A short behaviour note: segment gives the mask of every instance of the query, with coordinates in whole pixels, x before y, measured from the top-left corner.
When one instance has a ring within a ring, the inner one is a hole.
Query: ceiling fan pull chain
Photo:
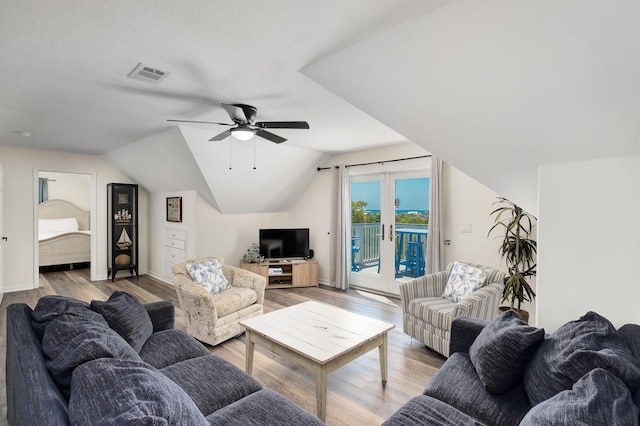
[[[232,148],[231,137],[229,137],[229,170],[232,170],[232,166],[231,153]]]
[[[253,140],[253,170],[256,170],[256,146],[255,137]]]

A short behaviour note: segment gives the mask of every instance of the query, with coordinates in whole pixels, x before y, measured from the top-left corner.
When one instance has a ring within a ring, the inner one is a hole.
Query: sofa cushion
[[[63,296],[51,295],[53,296],[44,296],[39,299],[32,313],[32,326],[41,341],[47,325],[61,315],[64,315],[100,322],[107,325],[106,320],[98,313],[91,310],[88,303],[75,299]]]
[[[628,388],[619,378],[600,368],[590,371],[573,385],[572,389],[563,391],[533,407],[520,424],[522,426],[579,424],[586,425],[620,425],[629,426],[638,425],[638,407],[634,404]]]
[[[523,385],[520,383],[508,391],[501,394],[495,394],[488,392],[480,380],[472,363],[467,353],[457,352],[451,356],[429,382],[424,390],[424,394],[450,405],[479,421],[491,425],[517,425],[530,409],[529,403]]]
[[[101,314],[107,321],[110,327],[123,337],[137,352],[140,352],[144,344],[153,332],[153,325],[145,307],[132,295],[121,291],[116,291],[111,295],[107,301],[99,301],[95,300],[91,302],[91,309]]]
[[[102,358],[84,364],[77,368],[73,376],[69,406],[69,420],[72,425],[186,425],[208,425],[207,421],[192,401],[182,389],[155,369],[140,361],[135,361]]]
[[[426,425],[439,426],[457,426],[461,425],[470,426],[484,426],[484,424],[476,420],[453,407],[443,402],[425,395],[419,395],[406,403],[389,418],[383,424],[383,426],[422,426]]]
[[[498,394],[506,391],[520,382],[527,366],[536,349],[545,337],[544,329],[529,326],[515,311],[509,310],[500,315],[494,320],[485,326],[469,349],[469,357],[486,389],[490,392]]]
[[[78,366],[98,358],[115,358],[141,361],[138,354],[123,338],[105,324],[72,317],[60,316],[49,324],[42,339],[42,350],[48,359],[47,364],[49,371],[63,394],[68,398],[72,375],[74,371]]]
[[[174,329],[170,329],[155,333],[147,340],[139,354],[142,359],[154,367],[160,369],[175,363],[190,359],[211,354],[202,344],[181,330]]]
[[[225,291],[212,295],[213,302],[219,317],[223,317],[238,311],[257,302],[257,293],[252,289],[240,287],[232,287]]]
[[[191,277],[194,282],[202,287],[210,293],[214,294],[227,289],[231,287],[231,285],[223,273],[220,262],[214,257],[194,263],[188,261],[185,266]]]
[[[453,266],[443,293],[441,297],[457,302],[461,300],[468,294],[480,288],[486,279],[488,274],[488,268],[474,266],[459,262],[455,262]]]
[[[206,417],[210,425],[240,426],[255,425],[320,426],[324,423],[283,396],[272,390],[263,389],[222,408]]]
[[[160,370],[164,374],[180,386],[192,399],[200,410],[205,416],[262,388],[259,382],[246,373],[227,361],[214,355],[209,355],[201,357],[194,358],[171,365]]]
[[[589,312],[578,320],[569,322],[562,326],[541,343],[524,373],[524,384],[531,404],[536,405],[564,390],[570,389],[583,375],[596,368],[604,368],[622,380],[631,390],[640,386],[640,364],[633,356],[625,341],[619,336],[611,323],[605,318],[593,312]]]

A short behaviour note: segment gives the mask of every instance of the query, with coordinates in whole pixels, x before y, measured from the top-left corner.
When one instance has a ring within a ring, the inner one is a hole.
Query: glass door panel
[[[424,275],[426,264],[425,258],[426,250],[426,242],[428,234],[430,178],[425,176],[407,177],[403,175],[392,175],[394,194],[394,225],[396,239],[395,244],[394,263],[395,267],[394,276],[396,280],[403,281]]]
[[[382,279],[382,274],[386,265],[381,262],[385,257],[386,249],[382,244],[383,232],[382,217],[384,213],[382,208],[387,198],[385,191],[384,181],[380,180],[380,175],[351,178],[351,230],[350,283],[357,286],[361,286],[385,292],[385,286]]]
[[[399,283],[418,276],[424,275],[425,269],[426,240],[428,233],[429,201],[429,190],[430,180],[427,172],[399,172],[351,177],[351,232],[350,271],[349,280],[351,285],[386,293],[399,294]]]

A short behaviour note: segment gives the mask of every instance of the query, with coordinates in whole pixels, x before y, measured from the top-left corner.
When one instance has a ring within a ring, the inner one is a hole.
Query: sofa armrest
[[[191,279],[188,273],[178,273],[176,266],[173,267],[174,276],[173,281],[178,297],[181,308],[185,316],[185,321],[188,327],[191,321],[201,322],[204,327],[213,326],[218,319],[217,309],[211,294],[202,287],[194,283]]]
[[[408,305],[410,301],[417,298],[436,297],[440,297],[444,291],[445,286],[448,279],[448,273],[444,271],[428,274],[399,284],[401,298],[404,309],[404,313],[408,311]]]
[[[170,301],[159,301],[144,305],[151,319],[153,326],[153,332],[157,332],[174,328],[175,320],[175,306]]]
[[[264,305],[264,296],[266,285],[266,279],[262,276],[247,270],[241,268],[223,264],[222,269],[225,276],[234,287],[240,287],[253,289],[257,294],[257,303],[263,305]]]
[[[467,316],[487,320],[492,320],[496,318],[498,314],[498,307],[502,298],[504,286],[499,283],[494,283],[485,286],[469,294],[459,301],[453,311],[452,315],[454,318],[458,316]]]
[[[450,356],[457,352],[468,352],[470,347],[482,330],[490,321],[464,316],[460,316],[453,318],[451,327]]]

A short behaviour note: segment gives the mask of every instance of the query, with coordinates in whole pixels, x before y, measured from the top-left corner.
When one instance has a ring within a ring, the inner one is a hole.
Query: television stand
[[[306,287],[318,286],[318,264],[316,260],[312,259],[308,260],[300,259],[282,259],[265,261],[259,264],[253,263],[241,263],[240,267],[262,276],[267,280],[266,289],[281,288]]]

